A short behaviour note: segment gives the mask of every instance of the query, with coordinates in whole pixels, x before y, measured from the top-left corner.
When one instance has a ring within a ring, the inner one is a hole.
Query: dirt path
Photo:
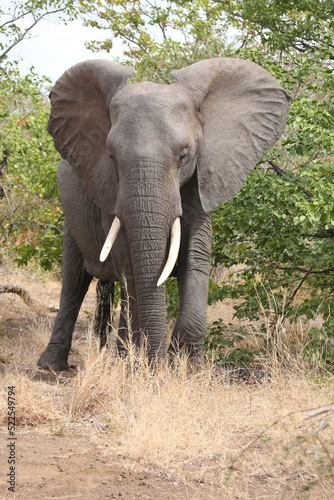
[[[83,435],[65,436],[50,435],[34,431],[18,432],[16,444],[17,460],[17,472],[15,493],[8,492],[5,475],[8,468],[6,450],[3,444],[7,439],[7,429],[1,426],[1,467],[0,494],[1,498],[34,499],[46,499],[50,498],[65,499],[80,498],[94,500],[118,498],[135,499],[139,498],[156,500],[161,498],[170,500],[188,498],[199,500],[223,498],[221,489],[216,486],[193,481],[182,482],[172,478],[167,479],[161,472],[146,471],[135,465],[123,466],[121,458],[112,458],[105,455],[102,449],[90,442],[88,436]]]

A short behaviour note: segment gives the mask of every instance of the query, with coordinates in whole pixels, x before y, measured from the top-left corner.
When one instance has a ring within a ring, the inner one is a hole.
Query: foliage
[[[210,301],[231,297],[244,299],[236,307],[236,317],[258,320],[263,310],[270,310],[272,293],[275,301],[273,328],[277,319],[283,316],[291,324],[298,322],[301,318],[312,319],[320,314],[324,321],[321,333],[315,329],[311,330],[306,340],[307,348],[304,352],[311,358],[320,350],[323,354],[323,362],[330,365],[333,358],[334,325],[332,317],[334,268],[333,263],[334,216],[334,161],[333,70],[328,52],[322,51],[309,51],[302,55],[295,52],[284,55],[276,66],[275,55],[264,51],[264,47],[239,50],[240,55],[246,53],[279,78],[292,97],[288,126],[282,139],[263,159],[234,200],[228,204],[222,206],[213,214],[214,236],[213,265],[223,264],[227,267],[242,264],[243,271],[236,275],[230,283],[216,284],[212,283]]]
[[[29,38],[33,29],[41,21],[57,14],[61,16],[63,21],[77,17],[77,7],[74,0],[12,0],[7,2],[6,6],[0,10],[1,17],[0,34],[0,64],[4,62],[11,50],[25,38]]]
[[[18,61],[10,61],[7,56],[13,48],[25,38],[29,37],[33,29],[41,20],[57,14],[71,18],[76,16],[73,1],[55,0],[27,0],[9,2],[1,13],[0,38],[0,173],[1,181],[0,202],[1,247],[3,251],[14,252],[15,258],[19,265],[26,264],[32,257],[45,269],[51,269],[52,265],[60,262],[62,249],[62,217],[56,179],[56,166],[59,158],[46,131],[49,109],[47,97],[50,81],[36,74],[32,67],[26,76],[22,76],[18,69]]]
[[[234,25],[240,32],[239,40],[243,48],[259,41],[273,53],[277,51],[288,53],[292,50],[303,54],[308,51],[322,50],[326,52],[333,49],[333,42],[332,31],[334,27],[334,4],[331,0],[214,0],[223,6],[226,11],[228,22]]]
[[[106,40],[102,42],[98,41],[90,43],[86,46],[95,52],[102,49],[111,52],[114,38],[119,38],[123,41],[124,47],[125,63],[134,65],[136,70],[135,77],[136,81],[150,80],[159,83],[165,83],[172,82],[169,72],[176,67],[186,66],[206,57],[216,57],[224,53],[227,40],[227,25],[219,22],[223,11],[222,6],[209,0],[193,1],[175,1],[163,0],[158,2],[131,0],[115,0],[111,2],[107,0],[102,0],[95,4],[83,1],[82,5],[94,16],[94,20],[87,19],[86,24],[108,31]]]
[[[177,318],[179,313],[179,301],[178,288],[177,279],[173,277],[169,277],[166,282],[166,291],[167,321],[169,321],[173,318]]]
[[[51,139],[46,132],[49,107],[40,87],[40,78],[31,70],[28,76],[21,77],[15,65],[7,63],[5,68],[0,68],[1,73],[6,77],[1,79],[2,95],[6,97],[0,99],[0,157],[4,172],[2,197],[0,201],[1,247],[10,251],[15,248],[15,258],[19,265],[25,264],[33,257],[44,269],[50,269],[54,262],[60,262],[62,249],[61,237],[62,229],[62,215],[57,188],[56,173],[58,158]]]
[[[225,366],[243,366],[249,364],[254,358],[254,353],[247,345],[244,341],[247,340],[247,333],[243,327],[236,328],[231,324],[225,325],[223,319],[220,319],[212,323],[209,328],[209,333],[205,340],[205,349],[207,353],[208,359],[212,359],[216,362]]]

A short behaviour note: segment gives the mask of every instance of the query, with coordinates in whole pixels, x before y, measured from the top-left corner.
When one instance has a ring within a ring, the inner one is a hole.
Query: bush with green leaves
[[[19,265],[27,264],[32,258],[45,269],[51,269],[54,263],[60,263],[62,250],[62,233],[63,219],[57,187],[56,173],[59,157],[54,148],[52,140],[46,131],[49,109],[47,99],[41,89],[41,78],[32,71],[26,76],[22,77],[15,66],[7,63],[6,67],[0,67],[0,72],[7,77],[1,80],[2,97],[0,103],[0,158],[3,168],[3,175],[2,179],[3,191],[0,203],[1,244],[2,251],[12,254]]]
[[[292,97],[289,119],[284,136],[263,159],[234,200],[218,208],[213,215],[214,234],[213,251],[213,265],[242,266],[242,271],[233,277],[233,281],[211,285],[210,303],[228,297],[244,299],[235,307],[237,317],[258,320],[263,310],[269,310],[274,296],[276,318],[284,316],[291,325],[301,318],[312,319],[321,314],[324,321],[322,332],[329,339],[334,339],[334,324],[332,319],[334,271],[333,259],[334,223],[334,99],[333,71],[327,53],[310,51],[302,55],[288,54],[279,66],[267,56],[265,67],[279,78]],[[324,353],[324,362],[331,362],[334,354],[330,342]],[[318,343],[309,338],[307,342],[318,350]],[[262,52],[256,55],[262,59]]]
[[[0,221],[1,233],[0,240],[2,252],[12,255],[19,265],[27,264],[30,260],[34,260],[45,269],[50,269],[61,262],[63,218],[57,189],[56,170],[59,157],[53,146],[52,140],[46,131],[49,112],[49,103],[47,97],[50,85],[50,81],[35,72],[33,67],[25,76],[19,70],[19,61],[8,59],[12,49],[31,36],[36,25],[41,21],[57,15],[62,22],[77,17],[79,9],[74,0],[11,0],[1,9],[0,34],[0,175],[1,179],[0,200]]]
[[[253,362],[256,352],[247,345],[247,340],[248,334],[244,327],[237,327],[231,323],[227,325],[225,324],[223,319],[216,320],[209,327],[209,333],[205,340],[204,346],[206,352],[207,358],[223,366],[242,367]]]

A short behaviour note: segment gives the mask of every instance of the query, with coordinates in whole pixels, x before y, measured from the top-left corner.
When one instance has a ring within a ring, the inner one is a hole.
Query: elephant
[[[171,72],[174,84],[160,84],[149,82],[128,83],[133,67],[105,60],[89,60],[74,65],[59,78],[50,94],[51,108],[48,130],[61,157],[58,172],[58,186],[65,217],[63,243],[63,274],[60,304],[49,343],[37,362],[40,367],[55,370],[67,370],[73,330],[82,302],[93,277],[108,283],[120,282],[122,299],[127,295],[132,338],[138,346],[146,338],[149,360],[163,360],[180,349],[187,352],[190,363],[202,364],[204,338],[207,331],[207,303],[211,258],[212,229],[210,212],[220,205],[231,200],[243,185],[248,175],[267,151],[282,135],[289,112],[289,95],[267,71],[250,61],[226,57],[202,60],[191,65]],[[180,307],[179,314],[169,345],[167,344],[165,279],[170,275],[177,277]],[[121,313],[117,344],[120,353],[129,334],[127,323]],[[125,313],[124,299],[121,312]]]

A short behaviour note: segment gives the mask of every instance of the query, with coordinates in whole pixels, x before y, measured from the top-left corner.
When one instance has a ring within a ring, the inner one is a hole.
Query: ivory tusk
[[[117,216],[115,216],[115,217],[112,224],[104,244],[100,254],[100,262],[104,262],[108,256],[119,232],[121,227],[121,223]]]
[[[171,240],[169,253],[167,261],[160,277],[157,283],[157,287],[164,283],[172,271],[175,265],[178,256],[181,238],[181,225],[180,218],[177,218],[174,222],[171,231]]]

